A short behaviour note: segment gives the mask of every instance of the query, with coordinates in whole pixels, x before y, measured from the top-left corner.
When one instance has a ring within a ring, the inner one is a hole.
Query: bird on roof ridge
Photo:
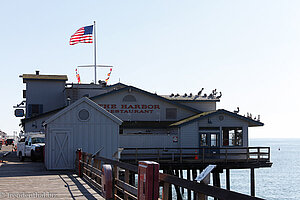
[[[235,114],[239,113],[240,110],[238,106],[236,111],[235,109],[234,112],[235,113],[237,113]]]
[[[198,93],[199,96],[201,96],[202,91],[203,93],[204,88],[202,88]]]

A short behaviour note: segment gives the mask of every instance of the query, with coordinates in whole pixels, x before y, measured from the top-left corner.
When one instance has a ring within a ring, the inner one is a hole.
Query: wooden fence
[[[93,185],[101,191],[107,194],[109,189],[104,187],[103,178],[104,174],[102,168],[104,164],[108,164],[112,166],[112,197],[103,195],[107,199],[138,199],[138,190],[136,180],[136,176],[138,173],[138,166],[133,165],[126,163],[113,160],[98,156],[93,158],[91,154],[89,154],[82,152],[76,152],[76,170],[78,174],[82,177],[88,182]],[[261,200],[261,198],[254,197],[232,191],[227,190],[197,182],[184,179],[169,174],[163,173],[159,173],[159,184],[162,189],[162,194],[161,196],[163,200],[173,199],[172,193],[170,189],[171,185],[173,185],[178,188],[184,188],[187,190],[193,191],[195,195],[193,199],[200,199],[201,196],[205,195],[213,197],[216,199],[225,200]],[[181,194],[177,192],[177,199],[183,199]],[[189,196],[188,199],[192,199]]]

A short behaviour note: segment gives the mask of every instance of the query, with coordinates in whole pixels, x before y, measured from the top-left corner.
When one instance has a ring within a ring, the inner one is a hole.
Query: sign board
[[[210,165],[208,166],[197,176],[195,180],[198,181],[203,181],[211,172],[216,166],[217,165]]]
[[[178,142],[178,136],[173,136],[173,142],[176,143]]]
[[[23,117],[24,115],[24,110],[22,109],[16,109],[15,112],[15,116],[18,117]]]

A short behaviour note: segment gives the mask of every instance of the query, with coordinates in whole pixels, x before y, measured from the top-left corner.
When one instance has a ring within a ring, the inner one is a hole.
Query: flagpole
[[[96,23],[94,20],[94,65],[95,79],[95,84],[97,84],[96,71],[96,67],[97,69],[96,64]]]

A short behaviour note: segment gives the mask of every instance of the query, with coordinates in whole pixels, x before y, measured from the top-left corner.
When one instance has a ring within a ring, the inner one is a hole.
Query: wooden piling
[[[179,186],[176,186],[175,184],[175,188],[177,196],[177,200],[182,200],[182,197]],[[174,169],[175,173],[174,175],[178,177],[179,177],[179,170],[175,170]]]
[[[192,181],[194,181],[197,176],[197,170],[193,169],[192,172]],[[195,200],[197,197],[197,195],[194,191],[193,193],[193,199]]]
[[[218,172],[213,172],[213,185],[216,187],[220,187],[220,173]],[[218,200],[218,198],[214,198],[214,200]]]
[[[183,175],[183,171],[181,168],[179,171],[179,178],[180,178],[184,179]],[[181,194],[184,195],[184,189],[185,188],[181,187]]]
[[[125,172],[124,180],[126,184],[127,182],[129,184],[130,175],[130,171],[126,169]],[[124,200],[128,200],[129,199],[128,196],[129,198],[128,194],[124,193]]]
[[[226,189],[229,190],[230,190],[230,169],[226,169]]]
[[[253,196],[254,198],[255,194],[255,177],[254,168],[251,168],[251,174],[250,172],[251,176],[251,196]]]
[[[187,169],[187,180],[191,180],[191,173],[190,169]],[[188,200],[191,200],[191,190],[187,190],[188,194]]]

